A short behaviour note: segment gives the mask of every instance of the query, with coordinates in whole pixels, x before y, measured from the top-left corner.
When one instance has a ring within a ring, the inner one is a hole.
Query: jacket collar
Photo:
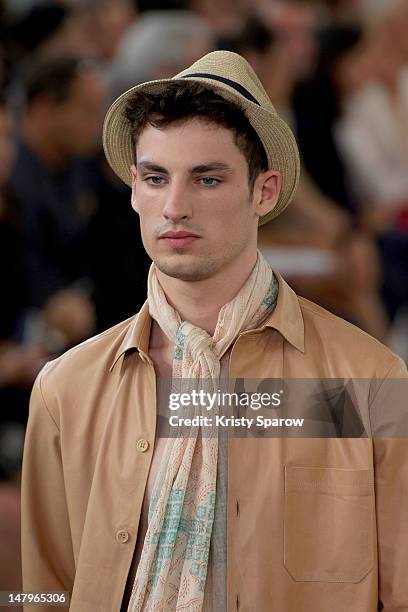
[[[279,284],[279,292],[276,306],[270,316],[259,329],[271,328],[276,330],[293,346],[301,352],[305,352],[304,329],[304,323],[302,314],[297,295],[278,272],[274,272],[276,278]],[[110,369],[111,372],[119,358],[131,350],[137,350],[142,361],[152,362],[148,356],[150,332],[152,320],[149,313],[148,302],[146,301],[139,312],[131,321],[128,329],[119,347],[114,356]]]
[[[298,296],[278,272],[274,271],[274,274],[279,284],[279,292],[276,306],[269,317],[263,325],[261,329],[265,327],[276,329],[290,344],[303,353],[305,352],[304,324],[303,317],[299,302]]]
[[[130,324],[127,331],[114,356],[110,369],[112,371],[119,358],[131,350],[137,350],[141,359],[144,361],[151,361],[148,355],[149,342],[152,319],[150,316],[147,299],[141,309],[130,321]]]

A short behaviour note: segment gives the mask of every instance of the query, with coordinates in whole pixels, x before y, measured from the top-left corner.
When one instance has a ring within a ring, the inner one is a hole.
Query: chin
[[[189,282],[195,282],[204,280],[210,277],[217,271],[217,267],[214,262],[209,260],[183,261],[181,257],[176,257],[176,261],[165,260],[164,258],[155,260],[155,264],[160,272],[170,277]]]

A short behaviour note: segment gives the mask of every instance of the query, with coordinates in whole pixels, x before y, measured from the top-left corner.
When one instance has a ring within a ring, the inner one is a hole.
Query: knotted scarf
[[[212,538],[226,549],[225,521],[216,514],[225,513],[225,504],[215,503],[222,492],[217,491],[217,464],[219,456],[219,436],[205,437],[200,434],[200,427],[192,427],[188,436],[175,436],[168,438],[158,473],[154,483],[149,508],[148,526],[127,612],[180,612],[202,612],[208,567],[216,555],[210,555],[210,542]],[[182,321],[177,311],[168,303],[158,280],[155,265],[151,266],[148,279],[148,300],[150,314],[174,345],[172,379],[186,381],[196,389],[219,390],[220,361],[241,331],[257,327],[274,305],[278,294],[277,282],[268,263],[258,250],[257,262],[246,282],[235,297],[221,308],[213,336],[187,321]]]

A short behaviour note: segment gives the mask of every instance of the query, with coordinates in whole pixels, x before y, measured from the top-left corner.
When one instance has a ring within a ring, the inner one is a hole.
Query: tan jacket
[[[228,611],[263,612],[374,612],[380,599],[386,612],[408,611],[408,440],[403,438],[274,438],[230,439],[228,450]],[[42,370],[33,389],[23,464],[22,503],[23,587],[28,591],[65,590],[72,593],[71,612],[119,612],[134,549],[145,488],[154,445],[156,421],[156,377],[148,352],[151,321],[146,304],[138,315],[75,347]],[[231,350],[230,377],[274,378],[325,377],[391,379],[408,377],[404,362],[375,339],[294,293],[278,274],[280,289],[277,306],[263,328],[241,333]],[[379,411],[388,409],[380,388],[374,398],[370,392],[359,400],[360,414],[369,431],[371,409]]]

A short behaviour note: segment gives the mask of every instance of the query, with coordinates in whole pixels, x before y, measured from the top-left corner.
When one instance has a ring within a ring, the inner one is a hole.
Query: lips
[[[165,238],[169,238],[180,239],[189,237],[193,237],[197,238],[198,236],[191,232],[183,231],[170,231],[165,233],[160,237]]]
[[[169,246],[180,249],[181,248],[185,248],[191,245],[195,241],[200,237],[188,231],[170,231],[163,234],[160,238],[166,241]]]

